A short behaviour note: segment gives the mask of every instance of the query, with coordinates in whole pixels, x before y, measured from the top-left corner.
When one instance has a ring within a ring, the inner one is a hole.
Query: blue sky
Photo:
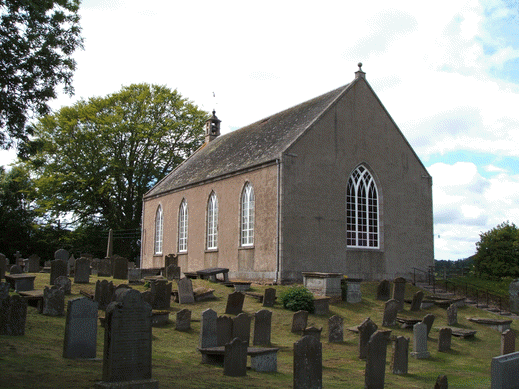
[[[479,234],[507,220],[519,224],[519,34],[519,5],[516,0],[464,1],[436,1],[433,6],[422,2],[373,0],[369,2],[267,0],[257,3],[239,1],[115,0],[84,0],[81,9],[85,50],[75,54],[78,65],[74,80],[76,95],[72,98],[61,96],[51,104],[55,108],[72,104],[80,98],[106,95],[132,83],[149,82],[174,88],[208,112],[215,108],[224,133],[238,128],[348,83],[353,79],[358,62],[363,62],[368,81],[433,177],[436,259],[459,259],[474,254]],[[0,164],[8,163],[13,153],[0,153]]]

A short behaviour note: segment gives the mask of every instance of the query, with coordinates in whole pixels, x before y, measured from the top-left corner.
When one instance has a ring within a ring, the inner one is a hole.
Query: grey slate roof
[[[227,134],[222,135],[200,148],[191,156],[151,189],[144,197],[152,197],[232,173],[276,160],[341,94],[347,90],[352,83],[344,86],[315,98]]]

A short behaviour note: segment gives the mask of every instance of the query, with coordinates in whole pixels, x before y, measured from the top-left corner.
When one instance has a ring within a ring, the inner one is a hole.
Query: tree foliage
[[[480,241],[476,243],[477,249],[474,262],[476,273],[481,276],[494,279],[504,277],[519,277],[519,230],[513,223],[505,222],[490,230],[480,234]]]
[[[73,94],[72,77],[76,64],[72,56],[75,50],[82,47],[81,29],[79,25],[80,18],[78,13],[80,0],[0,0],[0,146],[9,147],[15,139],[24,139],[26,135],[26,123],[33,114],[43,115],[51,112],[46,102],[56,97],[56,86],[63,83],[66,94]]]
[[[208,115],[178,93],[163,86],[143,84],[134,84],[106,97],[98,97],[80,101],[71,107],[64,107],[56,113],[41,118],[33,128],[35,138],[19,146],[19,155],[35,175],[36,199],[41,210],[52,217],[61,218],[72,215],[74,221],[83,224],[103,225],[109,228],[124,230],[140,228],[143,196],[148,190],[201,145],[204,124]]]

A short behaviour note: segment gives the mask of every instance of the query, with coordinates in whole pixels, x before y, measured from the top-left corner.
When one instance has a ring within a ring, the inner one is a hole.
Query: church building
[[[141,249],[142,268],[163,268],[165,255],[177,253],[182,271],[191,272],[208,268],[228,268],[230,279],[266,280],[282,283],[302,280],[302,272],[337,272],[353,278],[379,279],[413,275],[413,267],[424,271],[434,264],[433,235],[432,178],[369,84],[360,65],[351,83],[227,134],[220,135],[220,121],[214,113],[206,125],[205,142],[195,153],[159,182],[144,197]]]

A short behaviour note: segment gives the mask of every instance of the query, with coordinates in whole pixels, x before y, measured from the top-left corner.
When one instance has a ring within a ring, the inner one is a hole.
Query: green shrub
[[[304,310],[313,313],[314,311],[314,299],[312,294],[309,290],[304,287],[300,286],[299,287],[295,286],[288,289],[282,293],[280,297],[284,308],[294,311]]]

